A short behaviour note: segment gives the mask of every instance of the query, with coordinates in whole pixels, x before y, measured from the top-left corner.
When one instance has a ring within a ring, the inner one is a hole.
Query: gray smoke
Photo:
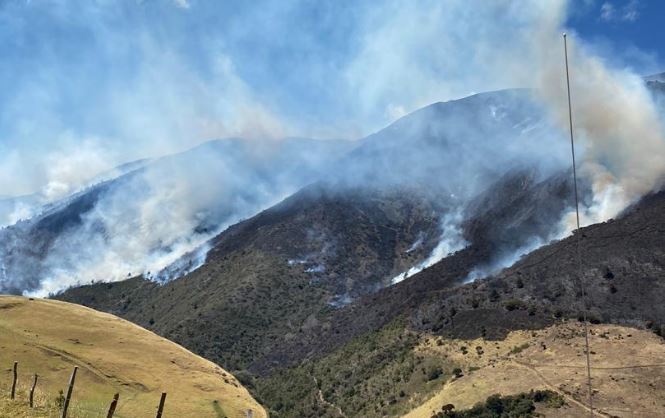
[[[592,184],[592,197],[589,203],[582,202],[582,225],[604,221],[615,216],[646,193],[660,189],[665,179],[665,134],[662,115],[658,111],[658,103],[664,97],[650,94],[642,77],[622,68],[616,68],[592,52],[575,34],[568,34],[575,134],[577,138],[578,164],[582,181],[587,180]],[[502,2],[517,21],[525,22],[520,39],[502,37],[501,41],[511,45],[492,49],[492,40],[481,42],[477,58],[499,73],[497,78],[514,77],[511,82],[532,87],[537,101],[543,105],[562,143],[567,141],[568,117],[562,34],[567,11],[572,4],[564,0],[533,3],[523,8],[512,2]],[[560,226],[547,237],[535,237],[515,251],[504,255],[487,266],[480,266],[470,274],[468,280],[473,280],[495,272],[514,263],[522,255],[553,239],[561,239],[574,229],[575,214],[572,208],[563,215]],[[547,159],[535,153],[530,155],[539,166]],[[443,255],[433,252],[428,260],[438,261]],[[489,33],[495,29],[490,22]],[[409,276],[408,271],[397,277]],[[545,149],[552,149],[543,144],[538,144]]]
[[[41,296],[70,286],[95,281],[113,281],[140,274],[162,281],[179,276],[201,265],[205,259],[207,241],[232,224],[278,202],[331,169],[331,165],[354,144],[346,141],[319,141],[299,139],[276,141],[230,139],[210,142],[186,152],[144,163],[133,171],[107,182],[103,182],[72,197],[56,203],[34,218],[1,231],[0,260],[4,266],[0,286],[5,291],[28,291]]]
[[[445,197],[440,243],[428,259],[405,273],[406,277],[465,245],[458,232],[465,217],[464,208],[499,176],[515,168],[536,166],[542,178],[569,168],[562,34],[570,3],[562,0],[410,2],[386,0],[381,8],[362,5],[325,9],[324,29],[333,31],[333,45],[299,32],[300,10],[309,10],[303,2],[291,0],[286,7],[264,4],[243,11],[218,39],[171,39],[163,33],[189,33],[197,14],[211,11],[183,1],[177,11],[147,10],[161,13],[158,28],[143,21],[143,9],[126,20],[121,8],[83,2],[79,10],[64,3],[48,16],[60,25],[87,28],[107,61],[133,64],[104,80],[95,78],[96,71],[80,70],[78,81],[90,91],[91,97],[75,97],[62,112],[57,103],[74,87],[69,63],[46,61],[27,83],[21,83],[2,120],[11,121],[10,144],[0,143],[0,194],[32,196],[0,200],[0,225],[31,218],[2,231],[0,291],[50,293],[81,282],[118,280],[137,273],[165,281],[202,264],[208,239],[226,227],[269,206],[320,177],[341,185],[382,187],[407,184],[423,185]],[[651,95],[639,77],[597,56],[573,33],[569,34],[576,132],[579,142],[581,176],[593,184],[593,198],[583,209],[585,223],[609,219],[646,192],[660,188],[665,168],[663,128]],[[94,189],[96,198],[73,225],[49,216]],[[264,44],[301,64],[254,62],[237,51]],[[332,137],[359,137],[388,124],[388,128],[355,143],[277,140],[293,132]],[[29,228],[43,223],[60,231],[43,239],[48,245],[34,253]],[[459,102],[438,103],[390,124],[394,120],[430,103],[467,96],[471,93],[515,86],[534,89],[475,95]],[[180,155],[160,157],[195,145],[209,138],[239,135],[246,139],[207,144]],[[10,7],[0,6],[0,18],[20,28],[28,19]],[[114,169],[120,162],[151,156],[153,160],[120,172]],[[477,275],[505,266],[525,251],[525,246]],[[569,213],[553,234],[561,238],[571,230]],[[199,55],[187,56],[182,47],[200,46]],[[80,127],[72,118],[87,122]],[[286,46],[276,40],[290,39]],[[289,89],[300,92],[288,97]]]
[[[583,223],[587,224],[606,220],[616,215],[644,194],[662,187],[665,176],[665,132],[662,118],[658,113],[657,106],[642,77],[625,69],[612,67],[607,60],[593,54],[592,49],[573,33],[568,35],[574,125],[578,150],[581,155],[580,170],[582,175],[591,181],[593,189],[593,203],[583,208]],[[568,125],[568,112],[563,61],[562,23],[565,17],[566,2],[558,2],[557,7],[542,20],[531,37],[533,44],[530,49],[531,60],[538,65],[532,72],[535,87],[540,99],[548,108],[562,132],[566,132]],[[573,229],[573,217],[571,213],[563,219],[563,234]]]

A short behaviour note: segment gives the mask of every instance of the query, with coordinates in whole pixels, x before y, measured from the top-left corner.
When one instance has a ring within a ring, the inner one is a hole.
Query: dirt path
[[[580,356],[584,346],[580,323],[557,323],[540,331],[512,331],[502,341],[470,340],[443,340],[435,336],[423,342],[418,348],[419,354],[456,362],[464,370],[468,370],[464,377],[442,387],[440,391],[425,402],[415,407],[406,415],[410,418],[429,418],[445,404],[452,403],[459,409],[467,409],[496,393],[507,395],[522,393],[541,387],[558,393],[571,409],[551,412],[552,416],[576,416],[589,418],[590,414],[586,389],[586,368]],[[594,418],[606,418],[614,416],[652,418],[665,416],[659,408],[665,405],[665,380],[661,377],[665,371],[665,344],[653,332],[614,325],[595,325],[591,343],[598,354],[592,365],[594,397]],[[481,347],[478,356],[469,354],[468,347]]]
[[[575,399],[575,398],[564,392],[549,382],[547,379],[534,365],[514,359],[511,359],[514,363],[532,372],[540,379],[541,383],[554,392],[558,393],[568,401],[573,404],[574,404],[588,412],[592,412],[590,407],[584,403]],[[593,414],[598,416],[611,418],[613,416],[604,412],[594,408]]]
[[[326,400],[323,395],[322,390],[318,389],[317,394],[317,396],[320,402],[334,409],[340,416],[344,418],[348,418],[344,413],[340,407]],[[318,383],[318,379],[317,378],[313,376],[313,379],[316,387],[318,388]]]
[[[644,368],[665,368],[665,364],[648,364],[644,365],[623,366],[617,367],[600,367],[592,366],[592,370],[624,370]],[[543,368],[547,367],[554,368],[560,368],[581,369],[586,370],[585,366],[581,366],[559,365],[554,364],[550,365],[539,365],[536,367]]]

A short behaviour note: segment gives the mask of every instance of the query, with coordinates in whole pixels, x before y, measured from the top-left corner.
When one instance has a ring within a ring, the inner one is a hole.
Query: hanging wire
[[[588,396],[590,415],[593,418],[594,414],[593,403],[593,395],[591,373],[591,368],[587,311],[587,302],[586,291],[583,277],[581,253],[581,240],[579,206],[575,153],[572,111],[570,82],[566,33],[563,33],[566,76],[569,117],[570,136],[572,160],[574,186],[576,217],[576,244],[578,275],[581,291],[583,323],[584,332],[587,376]]]

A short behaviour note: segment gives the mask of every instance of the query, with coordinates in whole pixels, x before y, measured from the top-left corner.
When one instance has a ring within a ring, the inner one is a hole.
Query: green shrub
[[[529,343],[525,343],[519,346],[516,346],[511,349],[510,354],[517,354],[529,347]]]
[[[430,381],[435,380],[440,377],[443,373],[443,370],[439,367],[432,367],[429,372],[427,376],[427,380]]]
[[[549,408],[559,408],[565,404],[564,400],[558,393],[548,390],[540,391],[541,390],[510,396],[491,395],[485,402],[478,404],[472,408],[464,411],[454,411],[454,405],[445,405],[439,413],[433,415],[432,418],[530,418],[537,416],[535,413],[536,403],[540,403]]]
[[[519,310],[526,309],[526,303],[520,300],[516,299],[512,299],[505,301],[503,304],[505,308],[509,311]]]

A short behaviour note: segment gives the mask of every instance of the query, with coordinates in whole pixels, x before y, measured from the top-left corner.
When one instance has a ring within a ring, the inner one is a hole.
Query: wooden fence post
[[[167,393],[162,393],[158,409],[157,413],[156,418],[161,418],[162,416],[163,411]]]
[[[62,414],[61,418],[65,418],[67,417],[67,413],[70,401],[77,372],[78,368],[79,367],[74,367],[69,383],[69,384],[66,396],[64,402]]]
[[[17,383],[18,375],[17,371],[18,369],[18,362],[14,362],[13,369],[13,380],[11,390],[11,394],[10,398],[13,400],[15,399],[15,395]]]
[[[117,392],[114,396],[109,408],[107,416],[107,418],[113,418],[117,405],[119,397],[119,395]]]
[[[33,382],[29,393],[29,402],[30,408],[33,408],[34,406],[34,393],[36,386],[38,378],[38,374],[34,374]]]

